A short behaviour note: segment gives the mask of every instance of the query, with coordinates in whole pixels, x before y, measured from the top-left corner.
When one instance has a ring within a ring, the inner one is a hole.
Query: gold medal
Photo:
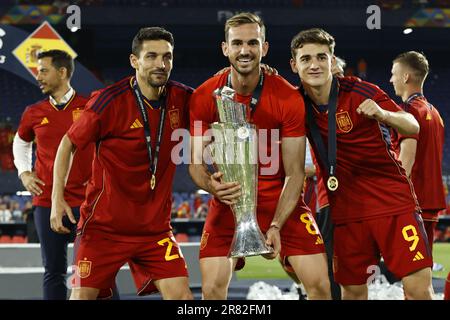
[[[338,187],[338,179],[334,176],[330,176],[327,181],[327,185],[329,190],[332,191],[336,191]]]
[[[153,173],[150,181],[150,183],[151,189],[154,190],[156,183],[156,178],[154,174]]]

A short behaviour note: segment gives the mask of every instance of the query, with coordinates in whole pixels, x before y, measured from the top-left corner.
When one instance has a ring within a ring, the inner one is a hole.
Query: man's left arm
[[[301,137],[288,137],[282,138],[281,148],[285,177],[284,184],[271,225],[266,234],[267,238],[267,244],[273,246],[275,252],[265,257],[271,258],[275,258],[281,250],[280,231],[286,221],[297,205],[298,205],[302,190],[305,176],[305,152],[306,136]]]
[[[399,159],[401,161],[402,165],[406,172],[408,177],[410,177],[413,166],[414,166],[417,148],[417,140],[413,138],[406,138],[401,140],[400,146],[400,150]]]
[[[399,155],[399,159],[402,163],[402,167],[404,168],[406,172],[408,177],[410,177],[412,172],[413,167],[415,163],[418,142],[420,138],[420,134],[407,135],[403,135],[397,133],[399,141],[400,150]],[[406,110],[409,114],[413,115],[418,122],[420,127],[420,122],[421,116],[417,109],[413,108],[415,107],[408,106]]]

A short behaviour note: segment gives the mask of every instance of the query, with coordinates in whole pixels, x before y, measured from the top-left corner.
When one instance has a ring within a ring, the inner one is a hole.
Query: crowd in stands
[[[200,192],[192,193],[184,192],[186,193],[179,193],[173,192],[172,219],[177,218],[187,218],[204,219],[206,216],[211,196]],[[31,196],[2,195],[4,196],[0,196],[0,223],[4,223],[25,222],[27,218],[27,211],[32,209]]]
[[[25,222],[27,217],[27,212],[32,208],[31,197],[30,197],[4,195],[0,197],[0,223],[4,223]]]
[[[26,234],[9,234],[8,236],[0,226],[0,243],[19,243],[28,242],[32,243],[39,242],[36,232],[32,215],[33,211],[32,207],[31,196],[0,195],[0,224],[7,225],[22,223],[27,223]],[[192,193],[181,193],[173,192],[172,219],[192,219],[203,220],[206,216],[211,196],[200,192]],[[24,230],[19,228],[16,230]]]

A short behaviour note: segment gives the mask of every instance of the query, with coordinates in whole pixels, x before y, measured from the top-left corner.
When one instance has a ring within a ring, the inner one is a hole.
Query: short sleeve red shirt
[[[426,99],[422,94],[415,94],[408,99],[402,106],[404,110],[412,114],[416,119],[420,126],[420,133],[410,136],[398,134],[397,141],[398,146],[404,138],[411,138],[417,140],[417,145],[415,161],[411,173],[411,178],[421,209],[428,210],[440,210],[445,208],[446,204],[442,178],[442,167],[444,140],[445,134],[444,123],[437,109],[431,104]]]
[[[297,89],[280,76],[276,75],[265,75],[263,87],[259,101],[254,112],[250,113],[250,122],[257,126],[259,141],[259,150],[260,154],[259,161],[258,190],[258,206],[267,203],[277,203],[284,184],[285,175],[282,162],[281,151],[281,139],[285,137],[300,137],[305,135],[305,112],[303,100]],[[219,120],[217,109],[213,95],[214,90],[227,84],[228,73],[210,78],[193,92],[190,104],[190,127],[192,136],[202,136],[211,124]],[[217,214],[229,210],[229,206],[223,204],[214,198],[212,207],[216,211],[208,214]],[[236,100],[248,106],[252,97],[236,94]],[[266,155],[278,154],[278,157],[272,157],[271,161],[261,161],[261,154]],[[267,175],[263,173],[271,166],[278,168],[275,174]],[[302,199],[300,205],[305,211],[309,211]]]
[[[111,238],[134,242],[146,241],[149,236],[170,231],[170,220],[172,183],[176,165],[171,158],[172,149],[181,141],[172,141],[171,137],[174,130],[187,127],[187,108],[192,89],[174,81],[169,81],[166,86],[167,91],[165,120],[160,147],[155,189],[151,190],[150,184],[151,176],[149,168],[149,160],[144,131],[144,123],[131,86],[132,78],[129,77],[93,94],[87,105],[87,109],[78,122],[70,128],[68,135],[71,141],[78,147],[83,147],[92,142],[96,142],[96,150],[93,165],[93,176],[87,188],[87,198],[82,207],[79,227],[81,232],[88,230],[95,230]],[[161,108],[156,108],[157,103],[144,99],[150,126],[152,150],[154,155],[161,112]]]

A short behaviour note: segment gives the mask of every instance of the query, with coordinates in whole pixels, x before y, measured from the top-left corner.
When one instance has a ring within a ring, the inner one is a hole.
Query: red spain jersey
[[[171,160],[171,150],[180,141],[171,141],[172,131],[187,127],[187,105],[192,89],[174,81],[169,81],[166,86],[166,112],[157,168],[155,189],[151,191],[150,182],[149,159],[144,130],[144,123],[131,84],[134,78],[129,77],[93,94],[82,117],[71,127],[68,133],[69,138],[78,148],[82,148],[92,142],[96,142],[96,150],[93,163],[93,177],[88,184],[86,200],[81,207],[81,217],[78,226],[80,232],[95,232],[120,241],[137,242],[146,241],[153,235],[171,231],[170,220],[172,182],[176,165]],[[156,102],[144,99],[150,125],[152,149],[152,155],[154,156],[161,111]]]
[[[359,105],[367,99],[372,99],[382,108],[389,111],[396,112],[402,110],[377,86],[354,77],[338,77],[339,91],[336,113],[337,147],[337,161],[336,176],[339,182],[339,188],[334,192],[328,192],[333,221],[339,223],[364,220],[372,218],[414,212],[417,208],[417,202],[412,185],[396,156],[391,144],[389,128],[383,124],[359,114],[356,111]],[[326,110],[320,110],[320,107],[313,106],[314,116],[326,148],[328,144],[328,114]],[[328,166],[319,161],[325,184],[328,177]],[[310,138],[316,157],[318,154],[314,141]]]
[[[445,132],[444,123],[437,109],[431,104],[426,99],[422,94],[414,94],[402,105],[403,109],[413,115],[420,125],[420,132],[415,135],[405,135],[397,134],[397,139],[396,143],[399,147],[402,140],[406,138],[411,138],[417,140],[417,145],[415,161],[411,173],[411,178],[421,209],[426,210],[440,210],[446,208],[446,203],[442,178],[442,169],[443,151]]]
[[[259,101],[254,112],[250,113],[249,122],[257,126],[259,140],[259,153],[265,155],[280,155],[268,161],[262,161],[258,156],[259,164],[257,207],[269,205],[274,207],[272,217],[265,217],[263,222],[259,220],[262,224],[270,223],[283,188],[285,175],[281,155],[281,139],[285,137],[300,137],[305,135],[305,112],[303,99],[296,89],[279,75],[269,75],[265,74],[263,87]],[[190,103],[190,120],[191,134],[197,136],[203,135],[212,122],[219,121],[218,113],[213,91],[227,84],[228,73],[212,77],[195,90]],[[213,219],[231,211],[229,206],[214,198],[207,217],[207,223]],[[248,106],[252,97],[236,94],[236,100]],[[220,223],[221,227],[228,228],[234,228],[233,220],[228,218],[227,223]],[[274,174],[267,175],[263,172],[271,166],[278,169]],[[310,212],[301,198],[298,207],[305,212]],[[267,139],[261,138],[266,135]]]
[[[62,109],[59,109],[46,99],[27,107],[24,112],[18,128],[18,134],[21,139],[28,142],[36,141],[36,159],[34,167],[38,178],[45,182],[45,186],[40,186],[43,191],[41,195],[33,197],[33,205],[47,207],[51,207],[51,196],[52,190],[54,161],[58,147],[62,138],[73,123],[77,121],[84,110],[87,99],[75,93]],[[78,207],[84,201],[86,185],[91,175],[91,166],[94,150],[94,145],[86,145],[85,149],[80,149],[75,153],[73,163],[65,190],[64,198],[71,207]]]

